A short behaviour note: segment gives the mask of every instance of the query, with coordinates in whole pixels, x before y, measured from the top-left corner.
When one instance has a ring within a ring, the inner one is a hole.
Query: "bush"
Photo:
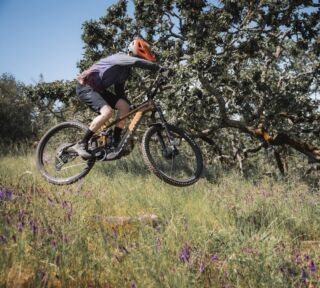
[[[9,144],[13,142],[24,141],[27,139],[31,139],[35,134],[35,121],[33,121],[33,106],[31,102],[24,94],[24,84],[17,82],[13,76],[6,74],[0,75],[0,133],[2,136],[0,140],[3,144]]]

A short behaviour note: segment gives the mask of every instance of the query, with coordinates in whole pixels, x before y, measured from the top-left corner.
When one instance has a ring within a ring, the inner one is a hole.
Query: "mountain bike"
[[[74,121],[69,121],[61,123],[48,130],[39,142],[36,151],[36,159],[37,167],[45,179],[50,183],[58,185],[67,185],[75,182],[87,175],[97,161],[113,161],[126,156],[132,151],[134,144],[134,138],[133,136],[143,117],[150,116],[149,124],[144,133],[141,143],[142,156],[145,163],[151,172],[164,181],[169,184],[182,187],[190,185],[194,183],[200,178],[203,168],[203,160],[201,150],[191,136],[187,134],[184,130],[168,123],[165,119],[164,114],[159,104],[154,99],[157,93],[168,81],[168,77],[163,76],[163,73],[159,73],[152,84],[147,91],[143,102],[132,106],[129,113],[105,125],[103,129],[95,133],[89,142],[88,147],[88,151],[92,153],[92,158],[85,160],[70,148],[81,139],[87,128],[85,124]],[[121,151],[117,159],[108,160],[106,156],[114,149],[111,137],[114,125],[127,118],[131,119],[117,147]]]

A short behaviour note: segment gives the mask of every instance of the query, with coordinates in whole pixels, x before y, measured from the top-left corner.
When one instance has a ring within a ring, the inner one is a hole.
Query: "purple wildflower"
[[[12,196],[12,192],[8,190],[6,192],[6,199],[9,200],[10,200]]]
[[[24,225],[24,223],[22,222],[18,222],[18,231],[21,232],[22,232]]]
[[[64,209],[69,207],[68,202],[67,201],[63,201],[61,205],[62,208]]]
[[[0,242],[4,243],[5,245],[7,242],[7,240],[5,236],[4,235],[0,235]]]
[[[7,190],[5,194],[6,198],[6,200],[10,200],[12,196],[12,192],[8,190]]]
[[[38,278],[39,277],[41,279],[43,279],[45,275],[46,274],[42,271],[38,271],[36,274]]]
[[[211,256],[211,262],[214,262],[218,260],[218,255],[216,252],[215,254]]]
[[[310,260],[310,256],[308,255],[304,255],[304,260],[309,261]]]
[[[205,271],[206,267],[206,265],[202,262],[200,263],[199,272],[202,273]]]
[[[184,263],[189,262],[189,261],[191,254],[190,246],[188,244],[184,244],[184,245],[181,250],[179,256],[180,260],[184,262]]]
[[[315,265],[313,261],[310,261],[309,267],[309,271],[312,273],[316,272],[315,271]]]
[[[37,233],[38,231],[38,226],[36,222],[37,221],[32,220],[31,222],[30,220],[30,227],[33,232],[34,237]]]
[[[7,189],[1,189],[0,192],[0,202],[1,200],[3,201],[10,200],[12,197],[12,192]]]
[[[137,288],[137,286],[134,280],[132,280],[130,286],[132,288]]]

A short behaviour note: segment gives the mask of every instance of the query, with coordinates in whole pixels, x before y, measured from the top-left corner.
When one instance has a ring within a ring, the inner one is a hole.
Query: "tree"
[[[41,135],[52,126],[60,122],[76,118],[81,121],[84,121],[90,117],[90,113],[86,112],[86,107],[77,98],[75,94],[75,88],[76,84],[75,81],[65,81],[61,80],[48,83],[41,81],[36,85],[29,85],[26,89],[28,96],[34,104],[37,117],[37,122],[39,126],[40,134]]]
[[[0,75],[0,127],[1,143],[8,144],[32,138],[35,134],[36,130],[36,124],[33,118],[33,106],[30,100],[26,96],[24,92],[24,84],[17,82],[13,76],[6,74]]]
[[[83,25],[84,57],[79,64],[80,71],[87,68],[96,60],[111,53],[123,50],[135,36],[142,36],[156,49],[158,61],[164,65],[170,65],[176,72],[170,83],[171,87],[161,99],[171,119],[185,126],[197,137],[212,145],[213,149],[222,156],[225,152],[240,151],[232,145],[231,137],[244,145],[258,145],[253,149],[247,149],[253,153],[264,147],[289,146],[308,156],[313,161],[320,162],[319,135],[319,83],[318,78],[320,70],[319,58],[320,50],[319,34],[320,4],[310,0],[296,0],[270,1],[260,0],[240,1],[170,0],[148,1],[138,0],[134,1],[134,11],[128,10],[128,1],[121,0],[108,8],[106,15],[97,20],[86,21]],[[132,96],[138,95],[144,87],[134,87],[140,81],[132,81],[128,88]],[[277,150],[275,155],[281,164],[280,154]],[[135,72],[134,78],[139,79],[141,72]]]

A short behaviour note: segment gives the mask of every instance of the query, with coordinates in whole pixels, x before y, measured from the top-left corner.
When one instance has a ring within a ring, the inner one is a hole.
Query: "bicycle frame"
[[[112,121],[104,126],[103,130],[106,130],[115,125],[121,121],[126,119],[134,115],[132,119],[127,127],[127,129],[120,142],[117,147],[122,150],[125,145],[127,142],[132,136],[135,130],[137,129],[138,125],[143,117],[146,113],[155,111],[159,111],[159,106],[158,108],[152,99],[148,99],[148,100],[140,104],[128,113]],[[102,141],[102,146],[103,146],[107,143],[104,141]],[[102,136],[99,132],[97,136],[101,137]]]
[[[131,111],[123,116],[107,124],[105,128],[107,129],[111,127],[119,122],[128,118],[134,114],[133,118],[130,122],[128,126],[128,130],[130,130],[132,134],[136,128],[138,124],[142,118],[144,114],[150,111],[152,111],[157,107],[152,99],[149,99],[139,105]]]
[[[126,131],[118,145],[118,149],[122,150],[126,143],[130,139],[137,128],[140,122],[144,115],[148,112],[152,112],[151,118],[154,119],[154,113],[158,112],[161,123],[165,129],[167,135],[169,139],[169,143],[173,143],[171,137],[167,127],[167,123],[165,119],[160,106],[156,105],[153,99],[157,93],[159,88],[164,82],[158,76],[151,87],[156,87],[153,89],[151,88],[146,94],[148,99],[142,103],[137,105],[134,109],[125,115],[116,119],[103,127],[103,130],[106,130],[115,125],[121,121],[126,119],[133,115],[134,115],[127,128]],[[102,141],[102,146],[105,146],[106,141]],[[99,138],[104,135],[98,134]],[[163,141],[161,141],[163,147],[164,146]]]

